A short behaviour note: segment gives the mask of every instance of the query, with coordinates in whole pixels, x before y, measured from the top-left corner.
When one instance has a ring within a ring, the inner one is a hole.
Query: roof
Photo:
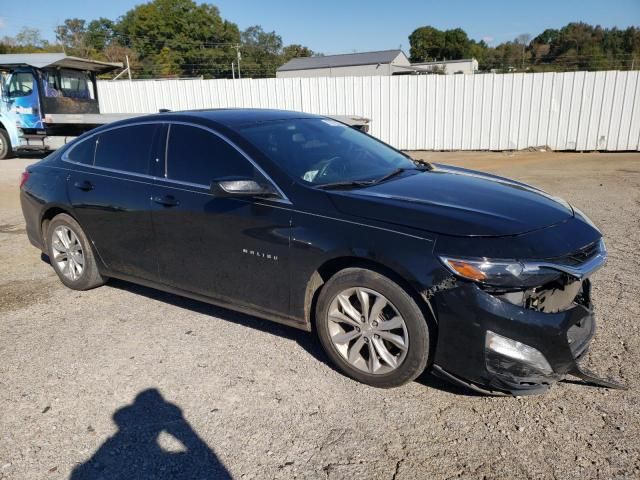
[[[444,64],[463,63],[467,63],[472,62],[477,60],[474,58],[469,58],[467,59],[445,60],[440,61],[424,62],[420,62],[410,64],[412,65],[437,65]]]
[[[197,123],[215,122],[216,124],[232,128],[256,123],[299,118],[326,118],[324,116],[293,111],[270,109],[248,108],[221,108],[217,109],[207,109],[176,111],[170,111],[128,118],[106,125],[107,128],[116,125],[125,125],[132,122],[137,122],[145,120],[157,120],[160,118],[167,121],[184,121],[188,120]]]
[[[367,52],[335,55],[294,58],[277,69],[277,71],[289,71],[313,69],[378,64],[388,64],[393,62],[399,54],[405,54],[399,49],[391,50]]]
[[[111,63],[92,60],[69,56],[63,53],[32,53],[28,54],[0,54],[0,68],[23,66],[29,66],[41,69],[58,67],[79,70],[86,70],[98,73],[104,73],[115,70],[124,66],[120,63]]]
[[[320,117],[317,115],[294,111],[271,109],[249,108],[223,108],[219,109],[208,109],[166,113],[165,115],[173,114],[178,115],[195,116],[223,124],[229,126],[236,126],[254,123],[297,118],[316,118]]]

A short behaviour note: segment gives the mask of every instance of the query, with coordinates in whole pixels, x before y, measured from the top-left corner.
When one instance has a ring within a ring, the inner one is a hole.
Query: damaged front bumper
[[[492,292],[474,283],[461,281],[454,287],[441,291],[433,299],[438,313],[438,338],[434,360],[434,372],[454,382],[484,393],[519,395],[541,393],[552,384],[568,375],[573,375],[595,384],[612,388],[622,388],[617,382],[601,379],[580,367],[578,362],[587,350],[595,330],[595,322],[590,295],[589,279],[578,281],[578,288],[570,282],[554,294],[548,291],[534,294],[523,292],[522,296]],[[566,303],[566,295],[572,296]]]

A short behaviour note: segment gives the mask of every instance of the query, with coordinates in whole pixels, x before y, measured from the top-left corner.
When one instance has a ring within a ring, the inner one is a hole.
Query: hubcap
[[[408,350],[408,334],[405,322],[393,304],[381,294],[368,288],[355,287],[343,291],[332,300],[327,318],[329,333],[334,347],[349,364],[362,371],[372,374],[384,374],[396,369],[403,361]]]
[[[84,255],[80,241],[74,232],[65,226],[59,226],[54,229],[52,236],[51,242],[53,253],[53,259],[58,269],[64,276],[70,280],[75,281],[82,275],[85,262]]]

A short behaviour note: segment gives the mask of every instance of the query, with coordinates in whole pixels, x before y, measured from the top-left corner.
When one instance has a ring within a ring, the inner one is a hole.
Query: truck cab
[[[55,54],[16,54],[0,55],[0,71],[2,71],[2,86],[0,96],[0,159],[5,158],[15,151],[34,150],[50,150],[58,147],[66,141],[98,125],[105,123],[109,119],[101,118],[98,100],[96,76],[122,67],[121,64],[101,62],[73,57]]]

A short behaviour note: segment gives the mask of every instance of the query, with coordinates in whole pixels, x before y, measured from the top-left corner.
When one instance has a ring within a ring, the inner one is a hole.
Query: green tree
[[[65,49],[68,53],[83,57],[88,55],[89,51],[85,42],[86,28],[86,21],[78,18],[72,18],[70,19],[66,19],[62,25],[58,25],[55,29],[56,39]]]
[[[420,62],[438,60],[447,60],[467,58],[473,57],[479,60],[483,58],[488,47],[484,41],[477,41],[470,39],[465,31],[460,28],[451,29],[443,31],[431,26],[423,26],[413,31],[409,37],[410,47],[410,57],[413,62]]]
[[[262,77],[267,76],[272,76],[279,65],[281,60],[280,55],[283,44],[281,37],[277,35],[275,31],[267,32],[259,25],[249,27],[241,33],[242,49],[242,68],[246,74]]]
[[[294,58],[305,57],[310,57],[314,55],[314,52],[309,48],[299,44],[293,44],[286,46],[282,49],[281,58],[281,62],[285,63]]]
[[[53,52],[60,51],[60,47],[51,44],[46,40],[43,39],[39,30],[34,28],[27,27],[23,27],[15,37],[5,36],[0,39],[0,53],[4,54],[9,53],[22,53],[45,52]]]
[[[292,57],[314,55],[312,51],[306,47],[296,44],[283,47],[282,38],[275,32],[267,32],[260,26],[251,26],[241,33],[236,24],[223,19],[215,5],[197,3],[193,0],[152,0],[129,10],[116,21],[101,17],[90,21],[76,18],[67,19],[55,29],[57,40],[70,54],[102,60],[123,62],[128,55],[135,76],[142,77],[167,76],[184,76],[231,77],[232,63],[237,61],[237,50],[242,53],[241,67],[243,76],[274,76],[277,67]],[[5,50],[12,48],[7,42],[0,42],[0,46]]]
[[[444,32],[433,27],[429,26],[422,26],[413,31],[409,37],[410,47],[410,57],[412,62],[423,62],[432,60],[442,58],[446,40]]]
[[[31,47],[40,48],[46,45],[46,41],[42,39],[40,31],[38,29],[26,27],[23,27],[17,35],[16,34],[15,41],[16,45],[26,47]]]
[[[448,30],[444,31],[444,45],[442,53],[442,57],[446,59],[457,59],[468,58],[470,51],[470,41],[465,31],[460,28]]]
[[[239,43],[240,37],[237,25],[222,19],[216,6],[206,4],[198,5],[192,0],[154,0],[148,3],[136,6],[125,14],[115,27],[115,34],[123,46],[130,48],[138,54],[143,69],[140,73],[144,75],[158,75],[168,70],[173,72],[179,64],[179,74],[183,76],[204,75],[211,76],[230,75],[232,60],[236,57],[233,45]]]
[[[85,36],[85,40],[88,47],[97,52],[101,52],[114,41],[116,41],[115,22],[109,19],[101,17],[101,18],[89,22],[86,29]]]

